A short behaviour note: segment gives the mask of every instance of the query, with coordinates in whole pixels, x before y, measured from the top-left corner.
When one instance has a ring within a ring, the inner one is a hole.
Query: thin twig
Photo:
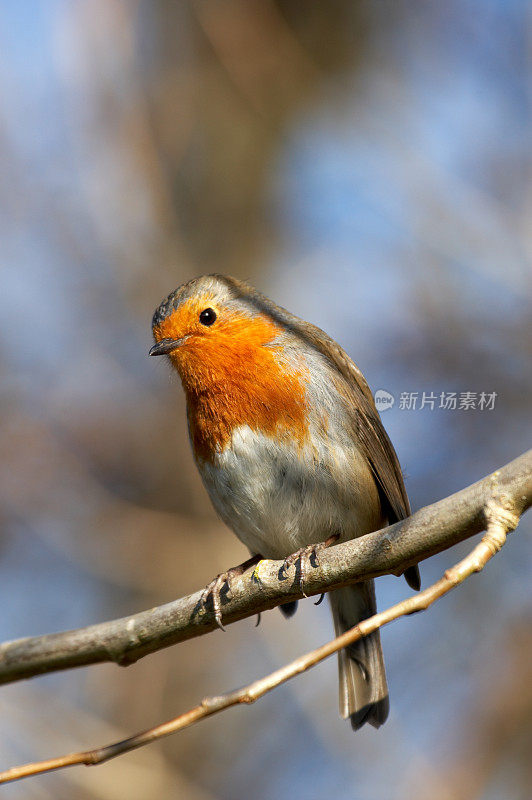
[[[320,563],[305,578],[304,592],[308,596],[318,595],[340,586],[390,573],[401,574],[407,567],[446,549],[485,529],[484,509],[492,496],[494,478],[501,497],[506,497],[520,515],[532,504],[532,449],[486,478],[438,502],[419,510],[407,519],[386,528],[326,549],[320,555]],[[6,683],[58,670],[105,662],[127,666],[148,654],[190,638],[208,633],[217,627],[213,609],[200,607],[201,591],[167,604],[123,618],[74,630],[0,643],[0,683]],[[280,574],[282,561],[261,561],[252,578],[249,572],[232,582],[230,595],[222,596],[223,624],[227,625],[303,596],[299,583],[299,572],[294,565],[287,576]]]
[[[480,543],[461,561],[446,571],[441,579],[423,591],[361,622],[353,628],[324,645],[298,658],[287,665],[239,690],[204,699],[201,704],[171,720],[126,739],[100,748],[65,755],[57,758],[15,767],[0,773],[0,784],[54,770],[76,765],[97,765],[117,756],[172,734],[201,720],[235,705],[252,703],[291,678],[306,671],[338,651],[396,619],[426,609],[441,597],[463,582],[468,576],[483,569],[486,564],[504,545],[508,532],[516,528],[519,521],[519,515],[492,499],[485,509],[485,519],[487,530]]]

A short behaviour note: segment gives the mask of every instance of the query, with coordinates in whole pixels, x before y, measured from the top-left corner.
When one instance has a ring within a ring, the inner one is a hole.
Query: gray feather
[[[389,711],[388,689],[379,632],[375,631],[341,651],[338,656],[339,676],[339,699],[340,713],[343,718],[350,718],[352,726],[355,730],[363,726],[366,722],[377,728],[385,722]],[[376,612],[376,607],[373,580],[339,589],[329,594],[336,635],[340,635]]]

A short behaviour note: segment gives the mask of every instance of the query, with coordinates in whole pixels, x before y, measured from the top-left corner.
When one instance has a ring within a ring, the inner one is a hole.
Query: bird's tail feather
[[[389,709],[388,689],[379,631],[375,631],[339,652],[338,657],[339,669],[340,713],[343,718],[350,717],[352,726],[356,730],[363,726],[366,722],[377,728],[385,722]],[[339,635],[376,612],[374,581],[367,581],[361,583],[335,590],[329,594],[336,634]]]

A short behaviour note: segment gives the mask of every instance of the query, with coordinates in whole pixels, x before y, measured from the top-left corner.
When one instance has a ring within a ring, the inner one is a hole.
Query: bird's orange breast
[[[283,331],[275,322],[263,316],[251,317],[221,315],[216,328],[193,334],[171,357],[179,373],[186,393],[189,429],[195,457],[201,461],[210,461],[227,446],[235,429],[243,425],[270,436],[287,437],[301,445],[308,434],[306,395],[307,371],[304,365],[294,369],[283,357],[282,347],[271,343]],[[170,330],[160,330],[159,336],[176,335]]]

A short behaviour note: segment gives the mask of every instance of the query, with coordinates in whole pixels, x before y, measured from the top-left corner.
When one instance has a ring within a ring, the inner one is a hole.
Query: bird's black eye
[[[217,317],[216,312],[211,308],[206,308],[201,312],[199,316],[199,320],[203,325],[208,326],[212,325],[215,321]]]

